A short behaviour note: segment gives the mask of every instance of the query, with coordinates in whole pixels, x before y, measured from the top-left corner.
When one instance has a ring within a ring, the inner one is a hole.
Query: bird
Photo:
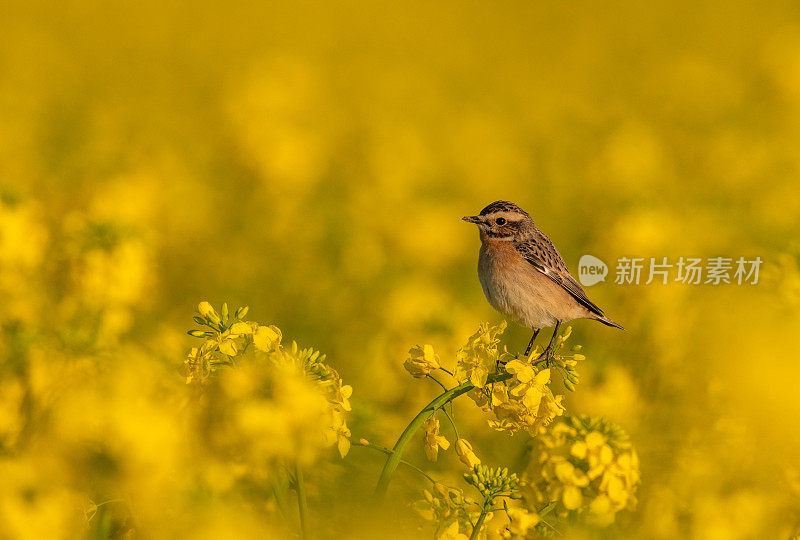
[[[548,237],[537,228],[531,216],[513,202],[498,200],[483,208],[478,215],[461,218],[478,226],[481,243],[478,261],[478,275],[484,293],[489,303],[497,310],[521,325],[534,330],[525,352],[525,358],[529,355],[535,340],[542,328],[553,327],[553,333],[548,345],[537,359],[549,362],[560,325],[575,319],[591,319],[612,327],[624,330],[622,326],[607,317],[597,305],[591,302],[577,280],[571,275],[563,258]]]

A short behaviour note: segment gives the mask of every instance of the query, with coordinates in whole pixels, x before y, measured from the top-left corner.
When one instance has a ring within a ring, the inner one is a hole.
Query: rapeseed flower
[[[544,430],[531,442],[538,458],[530,464],[525,477],[529,482],[525,494],[527,500],[535,505],[557,500],[560,515],[574,513],[585,515],[587,520],[598,525],[606,525],[613,522],[617,513],[622,510],[633,510],[636,505],[636,492],[639,482],[639,471],[638,458],[625,433],[616,425],[603,419],[583,416],[568,416]]]
[[[465,439],[461,438],[456,441],[456,451],[461,461],[471,470],[477,465],[481,464],[481,461],[474,452],[471,443]]]
[[[449,441],[444,436],[439,434],[440,425],[439,420],[431,416],[431,417],[427,419],[423,427],[425,431],[425,435],[424,439],[425,445],[425,451],[427,458],[431,461],[436,461],[438,456],[438,451],[440,447],[444,450],[448,449],[450,445]]]
[[[486,385],[487,377],[496,370],[500,354],[498,350],[499,336],[507,328],[507,323],[504,321],[497,325],[491,326],[487,323],[483,323],[475,333],[468,339],[466,344],[457,351],[456,356],[457,363],[454,375],[459,380],[468,380],[477,387],[482,388]]]
[[[439,358],[431,345],[426,344],[421,346],[417,345],[413,347],[409,350],[409,356],[404,363],[405,368],[414,378],[421,378],[440,368]]]
[[[500,533],[502,537],[508,539],[525,538],[530,530],[540,523],[541,519],[538,513],[530,511],[522,507],[511,507],[506,510],[509,520],[508,526]]]
[[[434,483],[430,489],[423,490],[424,499],[413,502],[413,507],[419,515],[436,526],[434,537],[438,538],[442,534],[455,534],[459,531],[471,531],[481,509],[477,502],[464,494],[462,490],[448,487],[440,483]]]

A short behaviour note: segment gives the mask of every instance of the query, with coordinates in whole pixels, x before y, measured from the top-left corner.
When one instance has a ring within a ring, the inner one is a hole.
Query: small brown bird
[[[554,327],[552,338],[539,359],[549,359],[559,327],[564,322],[581,318],[593,319],[607,325],[623,329],[620,325],[603,315],[603,311],[588,299],[583,289],[570,273],[562,257],[547,236],[536,227],[531,216],[514,203],[506,201],[496,201],[487,206],[476,216],[468,216],[461,219],[478,225],[482,244],[479,253],[478,274],[486,298],[493,307],[522,325],[531,328],[534,332],[525,352],[528,356],[541,327]]]

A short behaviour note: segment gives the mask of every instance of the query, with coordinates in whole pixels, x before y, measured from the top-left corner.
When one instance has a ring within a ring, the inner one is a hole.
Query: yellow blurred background
[[[800,367],[794,350],[800,331],[800,7],[793,2],[374,2],[34,2],[5,2],[0,17],[0,443],[4,481],[0,491],[0,536],[12,538],[68,538],[98,532],[99,509],[82,506],[106,501],[136,526],[116,533],[149,537],[282,537],[264,509],[272,503],[257,484],[229,490],[230,476],[187,449],[180,415],[183,358],[194,341],[185,334],[198,301],[250,306],[250,319],[280,326],[285,340],[320,349],[354,391],[351,432],[389,447],[414,413],[437,393],[435,385],[410,379],[401,366],[411,345],[430,342],[445,362],[482,321],[501,321],[484,300],[475,272],[478,240],[474,227],[459,220],[497,199],[513,200],[526,209],[560,249],[572,272],[585,252],[612,263],[619,257],[763,257],[758,285],[617,285],[610,279],[586,291],[626,332],[577,320],[571,340],[585,346],[581,385],[565,397],[569,411],[604,416],[625,427],[639,453],[642,472],[639,508],[606,529],[573,532],[576,536],[636,538],[789,538],[800,523]],[[398,474],[392,529],[365,510],[383,458],[355,447],[345,460],[330,459],[308,475],[312,525],[318,538],[430,537],[408,503],[421,488],[418,477]],[[490,432],[476,409],[456,402],[456,411],[483,457],[510,465],[520,457],[526,437]],[[506,337],[510,349],[523,349],[530,332],[512,325]],[[458,480],[456,464],[442,460],[425,470]],[[423,464],[421,443],[407,457]]]

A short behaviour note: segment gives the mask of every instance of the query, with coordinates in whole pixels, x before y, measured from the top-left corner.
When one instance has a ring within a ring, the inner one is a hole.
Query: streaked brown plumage
[[[491,305],[520,324],[533,329],[534,333],[525,354],[528,354],[540,329],[544,327],[555,327],[550,343],[541,356],[547,359],[552,351],[555,336],[561,323],[580,318],[592,319],[617,328],[623,328],[604,315],[602,310],[588,299],[583,289],[570,273],[563,259],[548,237],[536,227],[530,215],[515,204],[507,201],[496,201],[483,209],[478,216],[467,216],[464,220],[478,225],[482,242],[479,254],[478,271],[480,281],[487,299]]]

